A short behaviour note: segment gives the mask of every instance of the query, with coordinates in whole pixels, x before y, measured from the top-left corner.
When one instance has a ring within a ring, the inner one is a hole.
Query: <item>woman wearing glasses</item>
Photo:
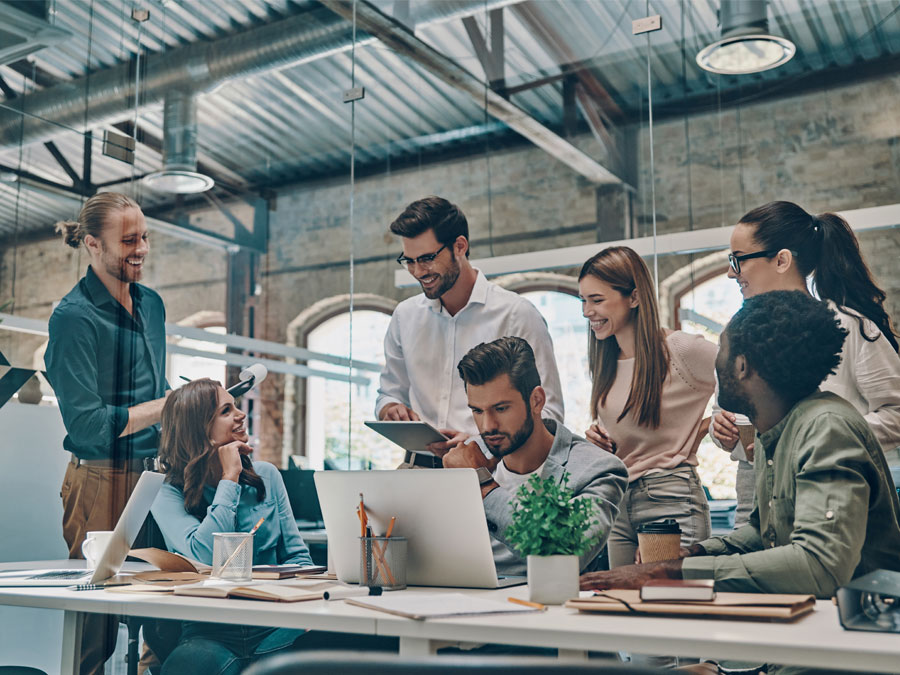
[[[710,529],[709,509],[696,469],[697,437],[707,435],[702,419],[715,385],[714,364],[718,348],[702,337],[660,327],[654,286],[647,266],[637,253],[628,247],[609,247],[585,262],[578,279],[584,317],[590,321],[589,360],[593,383],[591,401],[592,416],[599,420],[584,433],[589,441],[622,459],[629,472],[629,484],[608,542],[610,568],[635,563],[638,543],[637,529],[641,525],[673,517],[681,527],[681,545],[686,547],[708,538]]]
[[[829,305],[848,334],[838,369],[823,382],[820,389],[841,395],[863,414],[885,451],[889,464],[900,465],[900,370],[897,335],[884,306],[886,295],[875,283],[861,255],[857,239],[845,220],[833,213],[811,215],[794,203],[778,201],[753,209],[742,218],[732,233],[729,277],[737,280],[744,298],[774,290],[797,290],[808,292],[807,279],[811,277],[812,287],[818,297]],[[752,459],[752,448],[741,447],[734,415],[725,411],[714,414],[711,432],[716,442],[736,459]],[[748,514],[753,495],[752,465],[742,460],[738,466],[739,510]]]

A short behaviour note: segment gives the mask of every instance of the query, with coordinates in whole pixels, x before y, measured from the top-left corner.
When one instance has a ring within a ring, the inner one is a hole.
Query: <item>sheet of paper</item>
[[[504,613],[524,613],[535,612],[540,610],[508,602],[484,599],[470,596],[460,593],[441,594],[423,593],[404,591],[405,592],[387,593],[381,596],[357,597],[345,599],[351,604],[415,618],[434,618],[465,615]]]

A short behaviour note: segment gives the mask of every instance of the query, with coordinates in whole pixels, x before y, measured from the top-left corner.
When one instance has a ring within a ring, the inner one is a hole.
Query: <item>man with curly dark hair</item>
[[[718,591],[770,593],[806,593],[829,599],[837,587],[876,569],[900,570],[900,502],[879,444],[863,417],[843,398],[818,390],[819,383],[838,365],[845,332],[828,306],[799,291],[775,291],[748,298],[722,334],[716,366],[722,407],[748,416],[757,429],[756,502],[748,524],[723,537],[714,537],[682,551],[680,559],[582,575],[582,589],[639,588],[651,578],[714,579]]]

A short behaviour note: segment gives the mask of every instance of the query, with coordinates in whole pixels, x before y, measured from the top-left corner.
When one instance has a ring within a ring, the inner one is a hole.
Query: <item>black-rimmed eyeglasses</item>
[[[740,274],[742,261],[758,258],[770,258],[775,256],[778,252],[778,250],[768,250],[740,255],[736,255],[732,253],[729,253],[728,258],[731,269],[735,274]]]
[[[413,258],[408,257],[401,254],[396,260],[399,265],[410,267],[416,264],[424,266],[429,266],[433,264],[438,255],[448,246],[446,244],[441,246],[438,250],[430,254],[426,254]]]

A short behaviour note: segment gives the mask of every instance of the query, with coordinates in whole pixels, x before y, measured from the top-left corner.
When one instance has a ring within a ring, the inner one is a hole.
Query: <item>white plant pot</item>
[[[566,600],[579,597],[579,557],[574,555],[535,556],[529,555],[527,559],[527,576],[530,601],[546,604],[563,604]]]

